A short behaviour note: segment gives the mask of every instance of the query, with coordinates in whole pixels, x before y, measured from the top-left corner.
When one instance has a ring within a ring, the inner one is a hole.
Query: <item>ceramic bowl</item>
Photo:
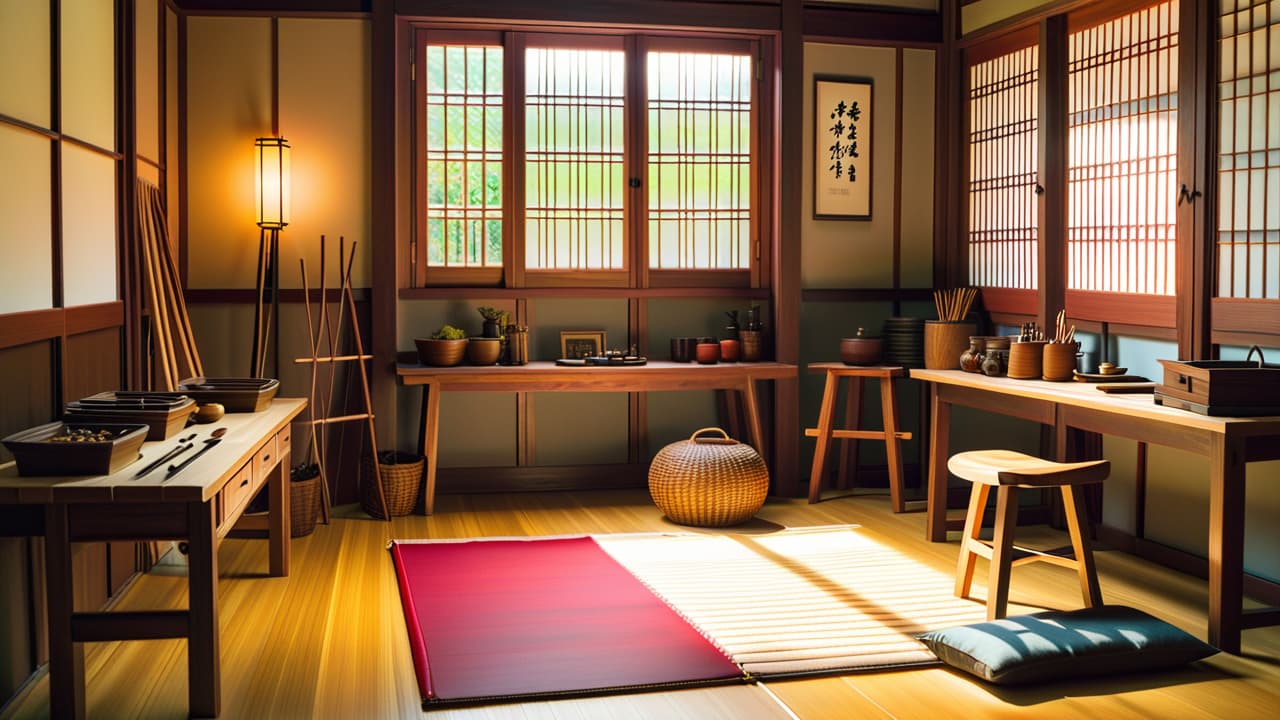
[[[463,359],[468,342],[466,338],[455,340],[442,340],[426,338],[416,338],[415,343],[417,347],[420,360],[423,365],[444,367],[458,365]]]
[[[502,338],[495,338],[474,337],[469,339],[466,345],[466,353],[467,361],[473,365],[492,365],[497,363],[501,354]]]

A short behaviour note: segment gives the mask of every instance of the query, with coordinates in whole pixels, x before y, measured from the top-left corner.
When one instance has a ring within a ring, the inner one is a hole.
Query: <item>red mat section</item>
[[[741,680],[744,673],[699,632],[608,555],[589,537],[582,538],[424,543],[392,543],[391,550],[397,572],[414,661],[425,704],[523,699],[532,696],[563,696]]]

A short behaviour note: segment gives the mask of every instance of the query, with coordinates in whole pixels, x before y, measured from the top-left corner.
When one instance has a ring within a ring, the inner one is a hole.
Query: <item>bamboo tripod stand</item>
[[[351,285],[351,271],[357,243],[352,242],[350,256],[345,253],[345,238],[340,237],[338,263],[340,284],[336,322],[329,315],[326,282],[326,243],[323,234],[320,239],[320,275],[318,323],[313,320],[309,283],[305,259],[300,258],[300,265],[311,353],[309,357],[294,359],[296,364],[310,364],[310,394],[309,401],[311,450],[320,470],[322,489],[321,517],[324,523],[329,523],[331,502],[327,465],[325,458],[327,447],[327,429],[330,425],[362,420],[366,422],[372,455],[373,481],[383,517],[389,520],[380,474],[373,412],[365,361],[372,360],[374,356],[365,353]],[[358,369],[362,388],[363,412],[333,417],[329,416],[334,388],[336,365],[354,361]],[[349,317],[355,348],[355,354],[341,354],[337,345],[341,337],[344,306]],[[321,397],[318,386],[320,364],[328,364],[328,388]],[[320,355],[321,344],[326,338],[328,355]]]

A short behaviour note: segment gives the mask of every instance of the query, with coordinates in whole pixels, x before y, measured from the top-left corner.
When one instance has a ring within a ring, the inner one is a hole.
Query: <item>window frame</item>
[[[771,191],[774,159],[769,151],[775,105],[772,79],[762,72],[769,46],[761,37],[737,34],[616,32],[587,29],[580,33],[548,32],[516,28],[465,28],[413,23],[412,28],[412,156],[413,216],[410,223],[409,289],[460,287],[521,288],[577,287],[631,289],[662,288],[760,288],[769,286],[768,254],[772,223]],[[752,99],[750,118],[749,257],[749,268],[683,270],[648,267],[647,52],[719,52],[750,55]],[[525,50],[531,47],[599,49],[621,49],[626,53],[623,110],[623,181],[623,268],[615,270],[530,269],[526,265],[526,157]],[[428,44],[490,44],[504,47],[502,210],[503,264],[501,268],[452,268],[427,266],[426,192],[426,93],[425,51]]]
[[[1041,245],[1038,269],[1042,277],[1061,277],[1060,287],[1052,288],[1042,281],[1038,290],[983,287],[983,306],[1001,322],[1032,317],[1044,323],[1058,309],[1065,307],[1068,317],[1085,327],[1100,327],[1099,322],[1148,329],[1148,334],[1162,336],[1176,328],[1177,300],[1186,290],[1183,282],[1184,245],[1196,241],[1184,232],[1183,215],[1195,211],[1191,202],[1178,207],[1175,224],[1175,266],[1171,271],[1177,282],[1174,296],[1067,289],[1068,259],[1066,249],[1068,186],[1067,49],[1070,34],[1160,4],[1166,0],[1124,0],[1113,3],[1097,3],[1050,17],[1036,25],[1022,26],[965,44],[962,78],[964,137],[968,137],[968,66],[1027,45],[1026,39],[1034,33],[1040,56],[1039,108],[1037,144],[1040,161],[1038,168],[1040,231],[1037,241]],[[1187,178],[1198,162],[1187,149],[1194,146],[1195,125],[1182,116],[1196,100],[1194,77],[1182,71],[1183,63],[1196,55],[1188,40],[1191,30],[1180,21],[1178,78],[1179,128],[1174,136],[1179,178]],[[956,240],[967,273],[968,251],[968,139],[958,144],[964,190],[960,197],[964,222]],[[1045,206],[1054,203],[1063,209],[1061,228],[1050,225],[1057,216]],[[1180,19],[1195,0],[1181,0],[1175,13]],[[1048,238],[1053,233],[1061,233],[1061,254]],[[1062,84],[1063,97],[1050,97],[1059,80]],[[1045,107],[1054,108],[1061,118],[1044,116]],[[1061,159],[1060,169],[1050,161]]]

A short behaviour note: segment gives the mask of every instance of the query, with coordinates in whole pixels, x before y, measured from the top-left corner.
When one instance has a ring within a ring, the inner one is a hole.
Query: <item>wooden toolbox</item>
[[[1261,351],[1254,347],[1245,361],[1218,360],[1190,361],[1159,360],[1164,369],[1162,383],[1155,388],[1156,402],[1208,415],[1230,416],[1280,415],[1280,365],[1263,363]]]

